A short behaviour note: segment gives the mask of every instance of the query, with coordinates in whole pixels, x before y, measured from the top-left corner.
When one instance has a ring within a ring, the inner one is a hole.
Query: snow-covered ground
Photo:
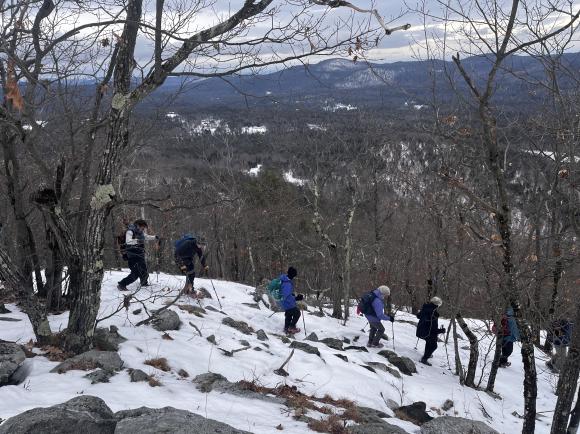
[[[273,314],[261,305],[261,311],[241,303],[253,303],[251,295],[253,288],[241,284],[213,280],[225,313],[236,320],[245,321],[256,330],[263,329],[268,335],[267,347],[253,335],[244,335],[234,329],[222,324],[224,314],[210,310],[201,318],[172,306],[183,322],[180,330],[167,332],[174,340],[162,339],[163,334],[146,325],[138,327],[133,326],[146,315],[133,313],[140,305],[134,305],[103,321],[99,326],[116,325],[127,341],[121,344],[119,353],[127,368],[137,368],[153,375],[162,383],[162,387],[150,387],[147,382],[131,383],[127,371],[123,371],[106,383],[93,385],[83,377],[87,372],[73,370],[63,374],[49,373],[58,364],[43,357],[28,358],[25,363],[31,372],[23,385],[0,387],[0,418],[4,419],[34,407],[55,405],[83,393],[102,397],[113,411],[145,406],[158,407],[170,406],[191,411],[253,433],[273,433],[280,423],[290,434],[311,432],[304,423],[297,421],[280,405],[215,391],[205,394],[197,390],[190,378],[209,371],[221,374],[231,381],[250,380],[271,388],[285,382],[305,393],[320,396],[328,394],[335,398],[349,398],[358,404],[393,413],[386,408],[384,399],[391,399],[404,405],[423,400],[432,416],[447,414],[481,420],[503,433],[520,432],[522,423],[517,414],[523,414],[522,382],[523,369],[517,345],[511,358],[512,366],[497,373],[496,390],[503,399],[495,399],[482,391],[462,387],[449,369],[444,344],[440,343],[432,361],[433,367],[417,364],[418,373],[398,379],[386,372],[373,373],[359,365],[372,361],[389,363],[373,349],[368,353],[348,350],[342,353],[348,357],[348,362],[334,356],[338,352],[321,343],[307,342],[319,348],[322,358],[297,350],[285,369],[291,374],[285,378],[272,373],[289,356],[290,348],[274,335],[282,331],[283,313]],[[307,333],[315,332],[319,338],[358,339],[353,345],[364,345],[367,336],[361,331],[367,322],[353,314],[347,325],[329,317],[305,316]],[[387,348],[418,362],[423,348],[422,340],[416,350],[415,326],[399,320],[417,321],[412,315],[399,311],[394,326],[395,340],[385,342]],[[546,372],[543,361],[538,359],[538,410],[541,417],[537,424],[537,433],[548,433],[555,400],[554,391],[555,377]],[[135,297],[143,300],[168,288],[154,303],[150,300],[145,303],[149,309],[163,306],[166,301],[172,299],[183,284],[183,277],[160,274],[151,276],[153,287],[141,289]],[[23,319],[19,322],[0,322],[0,339],[25,343],[34,337],[26,316],[13,305],[6,305],[13,312],[4,316]],[[121,272],[106,272],[103,284],[100,317],[107,316],[121,304],[124,295],[116,290],[116,282],[125,274]],[[171,372],[163,372],[145,364],[145,360],[165,356],[171,368]],[[233,357],[226,357],[217,347],[230,351],[241,347],[241,338],[262,349],[236,352]],[[387,422],[400,426],[410,433],[419,433],[419,426],[390,417]],[[52,330],[59,330],[66,326],[67,314],[51,316]],[[439,408],[447,398],[454,401],[454,408],[445,413]],[[213,293],[210,280],[196,279],[196,287],[204,287]],[[205,308],[210,305],[219,309],[217,300],[201,300]],[[212,334],[216,336],[217,348],[205,339]],[[182,368],[191,376],[183,379],[176,373]],[[482,354],[489,344],[489,337],[481,341]],[[462,361],[467,364],[468,350],[462,349]],[[195,301],[188,299],[180,303],[198,305]],[[203,336],[199,336],[190,323],[198,327]],[[460,346],[467,348],[467,340],[460,340]],[[295,338],[302,341],[306,335],[302,333]],[[387,323],[387,333],[392,335],[391,326]],[[451,359],[452,348],[450,343],[448,350]],[[481,324],[473,320],[472,327]]]

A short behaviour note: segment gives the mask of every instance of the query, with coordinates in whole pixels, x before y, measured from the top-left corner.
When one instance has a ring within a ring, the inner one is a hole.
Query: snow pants
[[[424,353],[423,360],[427,360],[431,357],[438,346],[437,343],[437,336],[429,336],[425,338],[425,348]]]
[[[500,362],[499,360],[500,365],[508,363],[508,359],[511,354],[512,354],[513,350],[513,342],[509,341],[504,341],[502,347],[501,351]]]
[[[380,321],[378,322],[371,322],[369,321],[370,328],[369,335],[369,339],[368,343],[371,345],[376,345],[380,343],[380,339],[382,338],[385,331],[385,328]]]
[[[285,311],[285,321],[284,330],[288,330],[290,328],[295,328],[298,321],[301,315],[301,311],[298,307],[294,307]]]
[[[130,270],[130,274],[119,282],[119,284],[126,287],[128,285],[134,282],[139,278],[141,285],[147,285],[148,279],[148,274],[147,267],[144,254],[142,255],[136,255],[128,254],[128,265]]]

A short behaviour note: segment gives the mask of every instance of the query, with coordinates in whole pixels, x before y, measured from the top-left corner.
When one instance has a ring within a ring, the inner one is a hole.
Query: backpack
[[[126,233],[127,232],[123,232],[123,233],[117,236],[116,239],[119,249],[120,252],[123,260],[127,261],[128,259],[127,254]]]
[[[373,290],[360,298],[357,307],[357,314],[374,315],[375,313],[372,303],[377,296]]]
[[[506,337],[506,336],[510,336],[512,334],[509,327],[509,323],[508,318],[504,315],[501,320],[501,330],[499,334],[499,336]],[[492,327],[492,332],[497,335],[497,325],[494,323]]]
[[[185,244],[190,241],[193,241],[193,243],[197,243],[197,240],[195,236],[190,234],[186,234],[181,237],[181,238],[176,241],[175,240],[174,246],[175,252],[178,253]]]
[[[267,287],[267,290],[269,294],[272,298],[278,302],[280,302],[282,299],[281,289],[282,283],[280,278],[275,278],[270,281]]]

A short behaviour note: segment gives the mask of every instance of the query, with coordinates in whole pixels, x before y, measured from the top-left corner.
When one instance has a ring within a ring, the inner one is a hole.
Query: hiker
[[[550,342],[551,342],[555,352],[551,355],[551,359],[546,364],[551,370],[558,373],[563,367],[567,354],[567,349],[570,343],[573,325],[570,321],[564,318],[562,318],[552,322],[546,338]]]
[[[199,257],[202,268],[206,273],[210,270],[206,263],[206,258],[204,253],[206,246],[205,241],[190,234],[185,234],[180,239],[175,242],[175,250],[174,252],[175,260],[182,273],[186,275],[186,281],[183,290],[184,293],[191,293],[193,289],[195,276],[194,263],[195,256]]]
[[[446,332],[444,327],[439,328],[438,323],[438,318],[439,316],[438,309],[442,304],[442,299],[436,296],[431,298],[429,303],[425,303],[417,315],[419,321],[416,332],[416,337],[425,340],[425,347],[424,354],[420,361],[422,363],[429,366],[432,366],[428,359],[431,358],[434,352],[437,348],[437,336]]]
[[[280,295],[281,297],[280,304],[285,313],[285,318],[284,331],[290,335],[300,332],[300,328],[295,327],[301,315],[301,312],[297,305],[296,301],[300,301],[304,298],[302,294],[294,295],[294,285],[293,280],[297,275],[297,270],[291,266],[288,269],[286,274],[282,274],[279,278],[281,283],[280,290]]]
[[[147,266],[145,258],[145,241],[159,240],[158,235],[150,235],[146,233],[148,226],[145,220],[139,219],[128,226],[125,236],[125,253],[127,257],[128,265],[131,273],[117,284],[120,291],[128,291],[127,286],[139,279],[141,286],[149,286]]]
[[[508,307],[501,320],[501,326],[498,331],[496,324],[493,324],[492,331],[497,334],[497,338],[502,340],[501,355],[499,361],[499,367],[506,368],[512,365],[508,360],[513,351],[513,343],[519,340],[519,331],[514,315],[514,311],[512,307]]]
[[[389,321],[394,322],[394,314],[386,315],[384,312],[384,302],[390,295],[390,287],[383,285],[366,294],[362,297],[357,310],[364,314],[370,326],[369,339],[367,343],[367,347],[383,348],[383,346],[380,342],[380,339],[384,336],[385,328],[380,321]]]

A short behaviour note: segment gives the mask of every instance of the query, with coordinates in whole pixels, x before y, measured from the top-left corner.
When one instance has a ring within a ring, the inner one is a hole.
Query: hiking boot
[[[300,332],[300,329],[295,327],[289,327],[286,331],[287,334],[295,334]]]
[[[120,284],[120,283],[117,285],[117,289],[120,291],[128,291],[128,288],[125,286]]]
[[[384,346],[384,345],[380,343],[375,343],[377,344],[372,344],[372,347],[375,348],[383,348]]]
[[[432,365],[427,359],[423,358],[420,361],[420,363],[424,364],[428,366],[432,366]]]
[[[145,283],[141,283],[141,287],[148,287],[152,285],[148,282],[143,282]]]
[[[503,362],[505,363],[501,363],[500,362],[499,367],[503,368],[507,368],[507,367],[511,366],[511,362]]]

